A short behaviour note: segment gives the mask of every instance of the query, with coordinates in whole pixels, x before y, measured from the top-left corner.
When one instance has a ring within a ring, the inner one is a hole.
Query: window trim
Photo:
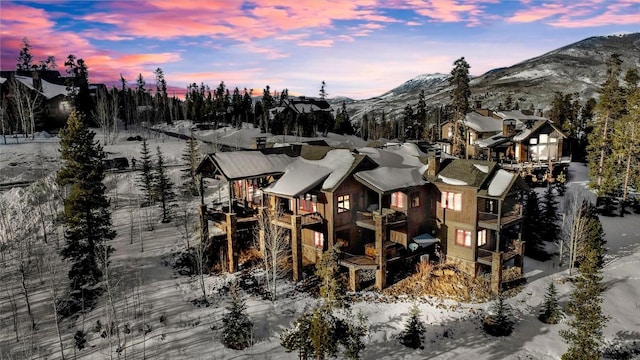
[[[462,211],[462,193],[453,192],[447,191],[441,191],[441,208],[448,209],[456,211]]]
[[[350,194],[345,194],[343,195],[338,195],[337,198],[336,208],[338,214],[350,211]]]
[[[470,248],[472,247],[471,231],[462,229],[456,229],[455,236],[455,245]]]

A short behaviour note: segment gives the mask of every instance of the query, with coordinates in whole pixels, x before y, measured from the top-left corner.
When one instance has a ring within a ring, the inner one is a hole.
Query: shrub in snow
[[[552,280],[547,287],[547,291],[545,295],[545,300],[543,304],[543,308],[541,313],[539,316],[539,320],[545,323],[550,324],[556,324],[560,322],[563,316],[561,309],[558,303],[558,296],[557,291]]]
[[[79,350],[83,350],[86,345],[87,340],[86,339],[86,335],[83,331],[79,330],[75,332],[74,339],[75,347]]]
[[[426,330],[424,323],[420,319],[420,311],[417,305],[414,304],[411,309],[409,313],[409,318],[405,326],[405,328],[398,336],[401,343],[406,346],[415,349],[419,348],[422,349],[424,348],[422,344],[424,339],[424,333]]]
[[[326,304],[305,313],[294,322],[294,328],[286,329],[280,336],[281,344],[287,352],[297,351],[300,359],[316,358],[321,359],[338,356],[339,346],[342,346],[341,358],[350,359],[359,359],[360,352],[366,347],[363,340],[368,333],[365,318],[359,314],[357,323],[346,320],[352,317],[348,310],[342,317],[336,316],[332,307]]]
[[[232,290],[232,303],[226,308],[227,312],[223,317],[223,342],[226,347],[237,350],[241,350],[251,345],[251,337],[253,324],[246,313],[246,306],[245,301],[239,298],[235,289]]]
[[[503,295],[499,294],[497,301],[491,305],[489,313],[483,320],[483,327],[487,333],[493,336],[507,336],[511,334],[514,326],[514,322],[511,315],[511,309],[509,305],[505,303]]]

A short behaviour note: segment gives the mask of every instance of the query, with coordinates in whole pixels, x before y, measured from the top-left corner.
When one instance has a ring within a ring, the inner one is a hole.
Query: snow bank
[[[442,180],[445,184],[461,186],[466,186],[469,184],[468,183],[462,180],[452,178],[440,175],[438,175],[438,178]]]

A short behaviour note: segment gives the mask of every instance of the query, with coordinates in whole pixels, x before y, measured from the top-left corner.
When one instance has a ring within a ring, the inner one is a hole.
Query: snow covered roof
[[[16,75],[15,77],[18,81],[26,86],[32,90],[37,91],[43,95],[46,99],[51,99],[57,96],[64,95],[68,93],[66,86],[50,83],[43,79],[40,80],[42,85],[42,92],[34,88],[33,84],[33,80],[31,77]]]
[[[351,168],[355,161],[355,157],[349,150],[343,149],[334,149],[327,152],[325,156],[318,160],[308,160],[301,157],[296,159],[292,164],[285,169],[284,175],[268,188],[265,192],[277,194],[292,197],[296,197],[321,184],[321,190],[330,190],[337,186],[344,177],[349,174]]]
[[[488,138],[482,139],[480,139],[476,141],[476,145],[480,147],[481,148],[486,148],[496,146],[502,144],[511,140],[510,138],[506,137],[501,132]]]
[[[466,114],[464,124],[477,132],[497,132],[502,130],[502,120],[493,118],[492,117],[484,116],[476,112],[471,112]]]
[[[315,187],[325,180],[331,173],[332,170],[326,167],[300,159],[299,159],[286,168],[284,175],[270,186],[264,190],[267,193],[289,197],[297,197]]]
[[[237,151],[233,152],[220,152],[208,155],[216,167],[227,180],[245,179],[278,174],[283,174],[285,169],[296,159],[284,154],[264,154],[259,151]]]
[[[496,112],[497,115],[503,119],[513,119],[518,120],[523,122],[527,120],[547,120],[546,118],[534,115],[529,115],[525,114],[520,110],[512,110],[508,111]]]
[[[501,169],[495,173],[489,184],[488,191],[489,196],[501,197],[508,190],[509,186],[513,180],[516,175],[505,170]]]
[[[494,162],[478,160],[464,159],[455,159],[442,164],[443,167],[435,178],[427,178],[430,180],[451,185],[464,186],[469,186],[479,188],[485,183],[488,177],[492,174],[493,170],[497,164]]]
[[[357,149],[358,153],[366,155],[379,165],[398,168],[399,167],[421,167],[425,165],[420,159],[420,157],[426,157],[425,153],[421,151],[417,145],[413,143],[405,143],[400,145],[389,146],[385,149],[381,149],[369,147],[365,147]]]
[[[375,169],[357,172],[355,175],[355,179],[380,193],[387,193],[425,184],[428,182],[423,179],[420,168],[414,167],[405,167],[401,168],[382,166]]]

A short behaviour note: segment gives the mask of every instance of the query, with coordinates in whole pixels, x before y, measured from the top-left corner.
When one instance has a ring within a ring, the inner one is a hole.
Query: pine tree
[[[409,318],[405,325],[404,329],[399,335],[400,342],[404,345],[411,348],[416,349],[418,348],[423,349],[424,332],[427,330],[424,324],[420,319],[420,310],[415,302],[409,313]]]
[[[226,307],[227,311],[223,317],[223,344],[227,347],[236,350],[241,350],[251,346],[253,324],[246,313],[247,308],[244,300],[240,298],[237,292],[237,288],[234,286],[231,293],[232,297],[232,301],[230,305]]]
[[[548,254],[544,251],[541,234],[541,214],[538,197],[535,191],[532,190],[527,193],[523,210],[522,235],[522,240],[526,242],[525,251],[527,256],[531,257],[538,260],[548,260]]]
[[[453,87],[453,91],[451,95],[454,116],[453,117],[453,123],[452,150],[452,154],[458,156],[465,156],[465,131],[463,122],[469,109],[469,98],[471,94],[469,82],[469,70],[470,66],[466,61],[464,57],[454,61],[454,67],[451,72],[451,76],[448,83]]]
[[[584,250],[585,256],[579,267],[580,274],[575,282],[575,288],[571,295],[567,310],[573,317],[568,323],[569,329],[560,331],[561,336],[565,339],[569,346],[567,352],[561,356],[563,360],[576,360],[599,359],[602,353],[601,346],[603,339],[603,330],[608,319],[602,312],[602,293],[604,289],[602,282],[602,267],[600,263],[598,254],[602,252],[601,246],[597,245],[602,242],[590,241]]]
[[[70,283],[72,307],[69,311],[91,308],[100,292],[100,286],[103,276],[103,269],[107,264],[112,249],[106,242],[113,239],[116,234],[112,227],[111,216],[108,199],[105,195],[106,189],[104,183],[104,162],[105,154],[98,141],[94,141],[95,133],[87,129],[82,114],[73,111],[69,116],[66,126],[60,131],[61,157],[65,162],[64,167],[57,173],[57,181],[60,186],[70,186],[69,195],[64,201],[65,246],[61,249],[61,255],[72,262],[68,275]]]
[[[183,185],[185,188],[186,192],[194,196],[198,195],[200,192],[200,178],[196,173],[196,171],[200,161],[199,149],[197,140],[193,136],[192,132],[191,135],[187,141],[186,147],[182,155],[182,160],[186,162],[186,168],[182,170],[182,175]]]
[[[157,148],[157,155],[156,164],[154,170],[154,178],[153,191],[159,200],[162,213],[162,223],[166,223],[171,221],[172,215],[170,205],[176,198],[173,188],[174,184],[169,178],[165,167],[164,158],[159,146]]]
[[[319,93],[319,98],[325,100],[328,95],[326,91],[326,85],[325,81],[322,81],[321,86]]]
[[[150,151],[147,144],[146,139],[143,139],[142,145],[141,156],[141,172],[138,177],[138,183],[142,191],[145,198],[145,206],[151,206],[155,200],[154,195],[154,191],[153,187],[155,182],[153,168],[153,164],[151,156]]]
[[[558,213],[558,203],[555,198],[552,187],[549,185],[544,193],[540,219],[540,232],[542,240],[549,242],[554,242],[559,238],[560,230],[559,222],[560,216]]]
[[[558,303],[558,293],[553,281],[550,281],[545,295],[545,300],[543,304],[542,312],[539,316],[540,321],[549,324],[557,324],[562,318],[562,312],[560,307]]]
[[[325,304],[304,313],[294,322],[293,328],[284,330],[280,336],[281,344],[287,352],[297,351],[300,359],[307,359],[312,356],[319,360],[328,357],[336,357],[340,346],[342,350],[341,358],[352,359],[358,359],[360,353],[365,347],[363,340],[368,334],[368,329],[365,318],[359,313],[356,322],[348,321],[352,316],[348,310],[342,318],[334,315],[332,308]]]
[[[324,252],[322,258],[316,265],[316,274],[321,278],[320,291],[320,295],[328,306],[333,307],[341,307],[345,290],[344,280],[339,271],[338,258],[339,260],[337,245],[332,248]]]
[[[353,126],[352,126],[349,114],[346,107],[346,104],[343,100],[342,105],[340,110],[339,108],[337,115],[335,119],[334,128],[334,132],[338,134],[347,135],[352,135],[354,132]]]
[[[483,327],[487,333],[493,336],[509,336],[513,330],[514,322],[512,319],[510,306],[504,301],[504,297],[502,293],[500,293],[497,300],[490,306],[490,314],[484,318]]]
[[[36,66],[33,63],[33,57],[31,53],[31,46],[28,39],[26,37],[22,39],[23,45],[22,49],[20,50],[19,55],[16,60],[17,60],[17,71],[30,71]]]
[[[623,94],[618,79],[621,73],[621,67],[622,61],[617,54],[613,54],[607,62],[607,78],[601,88],[600,97],[594,109],[595,117],[592,131],[589,135],[589,144],[587,148],[589,171],[592,179],[591,185],[597,189],[599,196],[609,196],[614,195],[620,185],[618,179],[619,170],[617,166],[618,162],[612,155],[612,143],[611,134],[617,120],[621,117],[624,107]]]

